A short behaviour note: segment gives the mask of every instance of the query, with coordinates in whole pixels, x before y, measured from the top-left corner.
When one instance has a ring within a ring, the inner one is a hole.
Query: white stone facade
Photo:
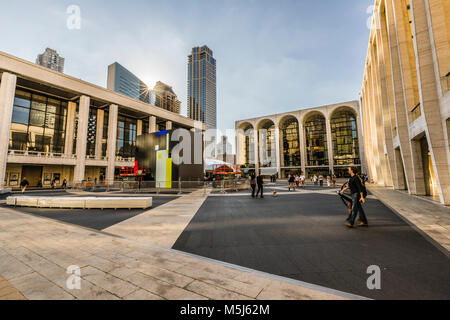
[[[308,175],[308,171],[311,172],[316,169],[329,174],[335,173],[337,169],[345,169],[351,166],[359,166],[361,171],[366,172],[365,163],[359,102],[357,101],[346,102],[304,109],[289,112],[236,121],[235,126],[237,133],[236,143],[237,157],[237,164],[244,165],[246,160],[245,136],[252,133],[252,143],[251,147],[255,155],[251,162],[250,167],[255,168],[258,173],[265,174],[271,170],[273,174],[277,173],[279,177],[285,177],[288,171],[297,173],[302,172]],[[335,159],[331,125],[331,120],[335,114],[340,111],[348,111],[354,116],[358,140],[359,158],[359,163],[335,164],[333,159]],[[312,115],[319,115],[324,118],[324,134],[327,137],[322,137],[326,142],[327,164],[315,165],[307,161],[307,140],[305,130],[305,123]],[[286,166],[283,160],[283,142],[282,125],[288,119],[295,119],[298,124],[298,136],[300,159],[300,165],[292,166]],[[274,161],[276,165],[271,164],[270,167],[262,170],[263,166],[261,159],[267,146],[261,147],[261,130],[264,123],[270,123],[274,125],[275,145],[275,151]],[[254,129],[250,131],[246,130]]]

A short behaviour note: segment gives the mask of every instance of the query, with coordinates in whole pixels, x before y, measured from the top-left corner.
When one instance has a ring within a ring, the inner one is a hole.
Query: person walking
[[[62,187],[63,189],[67,189],[67,180],[68,179],[64,178],[62,183]]]
[[[256,185],[256,179],[254,174],[251,174],[250,177],[250,185],[252,190],[252,194],[251,195],[253,199],[255,197]]]
[[[296,174],[295,177],[295,182],[297,189],[299,186],[299,184],[300,180],[299,175]]]
[[[359,212],[361,222],[358,226],[364,227],[368,227],[368,221],[365,214],[361,204],[366,202],[364,193],[365,189],[363,185],[362,179],[358,175],[358,171],[357,167],[349,167],[348,171],[351,177],[350,178],[347,186],[340,191],[340,195],[343,195],[346,190],[350,189],[351,193],[352,203],[352,213],[349,220],[346,224],[347,227],[352,228],[354,225],[355,220]]]
[[[256,197],[258,197],[258,194],[261,193],[261,198],[264,198],[263,193],[263,179],[262,175],[258,175],[257,179],[256,177],[257,186],[257,190]]]
[[[323,175],[319,175],[319,183],[320,187],[323,187],[323,182],[324,178]]]
[[[336,187],[336,176],[334,173],[332,176],[332,186],[335,187]]]
[[[289,189],[287,190],[291,191],[291,187],[294,192],[295,190],[295,179],[293,175],[289,175],[288,184],[289,182]]]
[[[306,177],[302,172],[301,178],[300,176],[301,185],[304,189],[305,186],[305,183]]]
[[[315,185],[317,185],[318,178],[315,174],[313,177],[314,186]]]
[[[330,187],[331,185],[331,178],[329,174],[326,179],[327,181],[327,186]]]
[[[29,185],[29,183],[27,179],[25,178],[27,177],[24,177],[21,182],[20,184],[21,188],[21,192],[24,193]]]

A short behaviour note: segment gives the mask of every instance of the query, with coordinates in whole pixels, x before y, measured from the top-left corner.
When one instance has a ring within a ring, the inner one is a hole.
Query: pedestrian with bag
[[[340,194],[343,195],[346,190],[350,189],[351,193],[352,203],[352,213],[348,222],[346,225],[347,227],[352,228],[354,225],[355,220],[359,214],[361,222],[358,226],[363,227],[368,227],[368,222],[364,211],[361,203],[365,203],[365,197],[367,196],[367,192],[364,184],[362,179],[358,175],[358,171],[357,167],[349,167],[348,171],[351,177],[348,182],[348,185],[341,190]]]

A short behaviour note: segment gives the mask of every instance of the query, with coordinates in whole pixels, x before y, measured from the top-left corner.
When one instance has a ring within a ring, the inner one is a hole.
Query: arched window
[[[275,133],[275,127],[274,123],[270,120],[265,120],[259,127],[259,140],[260,156],[259,160],[260,164],[260,167],[276,167],[276,156]]]
[[[299,137],[299,127],[298,122],[296,118],[291,117],[286,120],[282,122],[281,126],[282,144],[282,151],[283,157],[284,167],[296,167],[301,166],[300,148]]]
[[[327,136],[326,135],[326,122],[325,118],[322,114],[316,113],[307,118],[305,122],[306,150],[306,156],[307,166],[323,166],[328,165]]]
[[[333,146],[333,151],[334,165],[343,165],[360,164],[359,147],[358,139],[357,122],[354,113],[348,110],[342,110],[334,113],[331,119],[331,131]]]

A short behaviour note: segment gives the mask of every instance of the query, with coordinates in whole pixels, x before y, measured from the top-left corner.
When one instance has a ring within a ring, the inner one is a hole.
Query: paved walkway
[[[173,250],[156,247],[142,242],[126,239],[48,219],[25,214],[6,208],[0,208],[0,276],[4,278],[27,299],[195,299],[344,299],[357,297],[338,292],[329,291],[323,288],[283,280],[229,266],[225,266],[182,254]],[[71,290],[67,288],[67,267],[75,265],[81,268],[81,290]]]
[[[209,193],[209,190],[199,190],[187,195],[182,196],[165,204],[105,229],[103,231],[129,239],[137,240],[153,244],[170,249],[206,199]]]
[[[0,276],[0,300],[23,300],[26,298],[14,287],[4,278]]]
[[[373,185],[369,185],[369,189],[377,198],[412,224],[430,237],[442,246],[448,251],[450,251],[450,207],[446,207],[440,204],[425,200],[418,197],[412,196],[405,193],[388,188]]]

